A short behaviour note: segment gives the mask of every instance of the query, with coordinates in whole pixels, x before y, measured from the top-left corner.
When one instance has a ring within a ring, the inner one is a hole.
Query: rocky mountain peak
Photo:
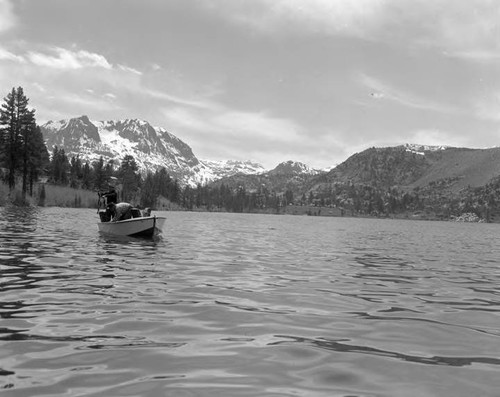
[[[299,174],[316,174],[319,172],[312,169],[303,163],[290,160],[288,160],[277,165],[273,170],[269,171],[270,174],[296,175]]]
[[[50,151],[55,146],[66,148],[83,145],[88,146],[93,146],[101,142],[100,136],[97,127],[91,122],[87,116],[82,116],[77,118],[73,118],[69,120],[61,120],[57,122],[50,121],[43,126],[42,127],[42,132],[45,130],[52,132],[46,138],[46,144]]]

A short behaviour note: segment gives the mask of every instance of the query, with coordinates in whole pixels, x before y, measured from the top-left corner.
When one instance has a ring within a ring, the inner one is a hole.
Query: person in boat
[[[105,200],[106,205],[108,205],[112,203],[117,203],[117,192],[114,186],[110,184],[108,187],[108,190],[104,192],[101,192],[101,197],[103,197],[106,201]]]
[[[100,197],[101,197],[105,199],[105,205],[110,205],[108,204],[115,203],[115,205],[118,201],[118,194],[116,186],[118,180],[116,177],[110,176],[107,180],[108,185],[108,189],[107,191],[99,192]]]
[[[111,219],[112,222],[129,219],[132,218],[132,208],[133,208],[131,204],[125,202],[122,202],[118,203],[112,203],[108,204],[106,208],[110,213],[112,218]]]

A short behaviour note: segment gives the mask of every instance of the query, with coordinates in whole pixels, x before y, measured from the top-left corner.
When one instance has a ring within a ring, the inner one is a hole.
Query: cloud
[[[138,70],[122,65],[114,65],[102,55],[84,50],[74,50],[57,47],[40,47],[35,51],[14,53],[0,46],[0,86],[21,85],[30,98],[30,102],[37,110],[37,117],[39,121],[77,116],[86,113],[106,118],[106,112],[115,114],[119,112],[123,115],[124,110],[130,102],[133,109],[139,106],[135,93],[140,92],[142,75]],[[22,46],[27,46],[26,42],[18,44],[18,50],[22,51]],[[12,83],[13,74],[11,68],[15,67],[15,82]]]
[[[500,51],[497,49],[475,49],[469,50],[449,52],[445,51],[443,54],[451,58],[457,58],[483,63],[497,62],[500,61]]]
[[[19,63],[23,63],[27,61],[25,59],[23,56],[17,55],[9,51],[4,48],[0,47],[0,60],[4,60],[11,61]]]
[[[408,142],[404,143],[412,143],[424,145],[437,146],[465,146],[469,143],[467,138],[456,136],[456,134],[450,132],[437,129],[422,129],[409,132],[408,137]]]
[[[221,105],[213,105],[204,109],[197,108],[193,109],[186,107],[164,108],[163,111],[164,116],[171,122],[181,127],[186,127],[192,130],[204,133],[209,132],[213,138],[220,136],[226,139],[237,139],[258,141],[262,139],[269,141],[299,140],[299,128],[297,124],[287,119],[278,118],[270,116],[262,112],[246,112],[237,110],[229,109]]]
[[[51,51],[54,55],[37,52],[29,52],[27,58],[34,64],[38,66],[43,66],[58,69],[79,69],[87,67],[95,67],[107,69],[112,69],[112,65],[107,61],[105,57],[99,54],[93,53],[87,51],[81,50],[75,52],[59,47],[54,47]]]
[[[500,43],[498,39],[500,14],[500,2],[491,0],[445,1],[441,0],[438,4],[440,4],[439,15],[435,29],[437,40],[441,46],[445,48],[452,55],[469,59],[484,60],[490,58],[498,59],[500,55]]]
[[[205,1],[203,5],[224,18],[237,25],[249,27],[264,34],[293,34],[299,32],[330,34],[362,35],[366,31],[371,29],[374,23],[378,21],[379,17],[384,9],[385,0],[309,0],[305,2],[301,0],[254,0],[250,2],[239,0],[230,0],[220,1]]]
[[[171,127],[178,134],[189,138],[190,146],[204,158],[223,158],[240,159],[257,158],[261,161],[268,161],[268,165],[274,163],[278,157],[293,157],[303,150],[305,136],[301,136],[302,128],[292,120],[272,116],[264,112],[247,112],[226,107],[220,104],[213,103],[205,108],[181,106],[163,108],[162,113],[165,119],[165,124]],[[280,156],[275,155],[280,152]]]
[[[497,123],[500,122],[500,91],[496,91],[489,94],[476,99],[475,103],[473,103],[473,108],[477,117],[482,120],[489,121]]]
[[[202,5],[218,16],[241,28],[267,35],[314,35],[354,37],[369,41],[380,41],[392,46],[398,45],[410,50],[414,48],[430,48],[445,52],[450,56],[461,57],[471,60],[490,58],[498,59],[500,52],[500,43],[498,36],[500,13],[500,2],[492,0],[469,0],[465,1],[447,0],[310,0],[254,0],[250,2],[242,0],[205,0]]]
[[[118,65],[118,68],[123,71],[133,73],[138,75],[142,75],[143,73],[140,71],[139,71],[136,69],[122,65]]]
[[[0,33],[4,32],[14,27],[17,21],[13,11],[13,7],[11,1],[7,0],[0,0]]]
[[[451,106],[444,104],[438,103],[434,101],[392,86],[378,79],[363,73],[360,73],[357,78],[360,84],[369,88],[371,92],[370,96],[375,99],[383,99],[391,101],[406,107],[443,113],[451,114],[456,113],[457,110]]]
[[[158,99],[169,102],[179,105],[183,105],[189,107],[204,109],[212,109],[218,106],[208,101],[204,101],[200,99],[189,99],[181,96],[168,93],[154,89],[149,88],[140,86],[142,87],[136,87],[139,93],[141,93],[152,98]]]
[[[40,92],[46,92],[46,88],[42,85],[36,82],[33,82],[32,84],[33,88],[34,88]]]

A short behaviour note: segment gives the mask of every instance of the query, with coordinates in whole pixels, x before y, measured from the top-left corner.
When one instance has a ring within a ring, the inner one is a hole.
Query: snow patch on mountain
[[[437,145],[430,145],[412,144],[406,143],[404,146],[406,150],[406,151],[421,155],[425,155],[425,152],[434,151],[440,151],[449,148],[449,146]]]

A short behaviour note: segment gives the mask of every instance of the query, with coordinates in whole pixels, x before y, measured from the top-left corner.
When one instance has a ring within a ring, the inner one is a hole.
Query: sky
[[[0,98],[5,98],[12,88],[21,86],[35,111],[38,124],[85,115],[94,121],[140,119],[166,129],[189,145],[198,158],[213,160],[254,160],[269,169],[286,160],[299,161],[316,168],[328,168],[340,163],[353,154],[373,146],[382,147],[409,143],[484,148],[500,145],[500,1],[493,0],[0,0]]]

